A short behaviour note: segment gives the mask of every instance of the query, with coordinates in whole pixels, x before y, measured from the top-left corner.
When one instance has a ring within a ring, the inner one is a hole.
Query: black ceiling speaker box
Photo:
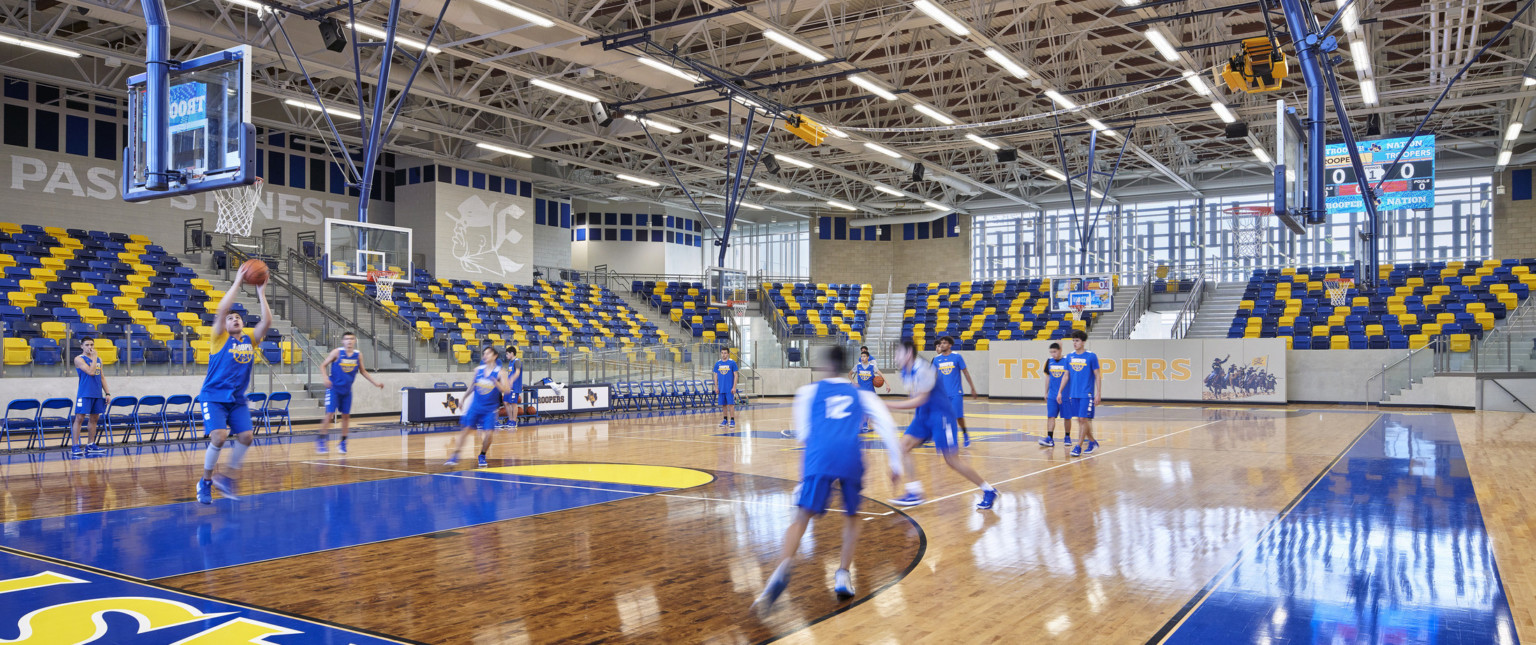
[[[599,102],[589,104],[594,119],[600,127],[607,127],[612,124],[617,115],[609,109],[606,104]]]
[[[925,174],[925,166],[921,163],[915,163],[912,169],[911,180],[914,182],[919,182],[923,181]]]
[[[1018,154],[1016,149],[1001,149],[996,151],[996,159],[998,163],[1011,163],[1017,161]]]
[[[1225,136],[1229,139],[1239,139],[1247,137],[1249,132],[1249,127],[1247,123],[1239,121],[1231,123],[1225,125]]]
[[[1367,117],[1365,136],[1380,136],[1382,131],[1381,125],[1382,121],[1380,114],[1372,114]]]
[[[767,171],[774,176],[778,176],[781,171],[781,167],[779,163],[772,154],[765,154],[762,158],[762,162]]]
[[[346,47],[348,42],[342,26],[338,21],[331,19],[327,19],[319,22],[319,30],[325,46],[329,51],[341,53]]]

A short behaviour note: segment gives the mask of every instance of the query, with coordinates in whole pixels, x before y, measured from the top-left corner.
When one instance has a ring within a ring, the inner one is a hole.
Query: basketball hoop
[[[259,177],[251,184],[214,191],[218,209],[218,216],[215,233],[246,237],[250,237],[254,218],[254,212],[261,198],[265,182]]]
[[[394,284],[392,281],[399,278],[399,272],[390,270],[379,270],[369,269],[366,273],[368,281],[374,285],[376,299],[381,303],[392,302],[392,297]]]
[[[745,317],[747,315],[748,301],[741,301],[733,300],[731,301],[727,301],[727,307],[731,310],[734,317],[739,318]]]
[[[1347,304],[1348,300],[1348,291],[1354,287],[1354,279],[1343,278],[1341,279],[1324,279],[1324,285],[1333,306],[1343,306]]]
[[[1073,320],[1082,321],[1086,320],[1083,313],[1086,308],[1086,305],[1069,305],[1069,309],[1073,312]]]
[[[1272,207],[1254,206],[1233,206],[1224,210],[1231,218],[1229,225],[1233,233],[1236,256],[1243,258],[1255,258],[1259,256],[1263,235],[1263,218],[1270,216],[1273,211]]]

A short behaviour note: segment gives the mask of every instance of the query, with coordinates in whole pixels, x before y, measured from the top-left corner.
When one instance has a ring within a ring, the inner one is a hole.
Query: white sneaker
[[[851,583],[851,577],[849,571],[845,569],[838,569],[835,574],[835,580],[834,591],[839,598],[849,598],[855,595],[853,587]]]

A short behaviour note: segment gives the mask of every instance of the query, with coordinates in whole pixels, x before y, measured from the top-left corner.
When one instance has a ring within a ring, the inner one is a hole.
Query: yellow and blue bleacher
[[[5,325],[4,360],[7,366],[58,365],[78,354],[78,347],[65,347],[70,337],[94,336],[112,341],[96,343],[106,365],[127,361],[139,364],[206,363],[214,309],[222,293],[144,235],[0,223],[0,322]],[[264,358],[278,363],[284,355],[281,334],[274,330],[260,343]],[[256,319],[237,303],[236,309],[254,323]]]
[[[451,351],[458,362],[467,363],[478,359],[470,356],[470,348],[486,342],[541,349],[549,359],[607,348],[633,348],[665,342],[669,336],[604,287],[585,283],[537,281],[532,285],[514,285],[479,281],[434,279],[420,270],[411,288],[396,288],[392,300],[397,313],[442,351]]]
[[[1068,314],[1051,312],[1049,279],[1007,279],[999,280],[912,284],[908,286],[904,301],[902,337],[915,343],[922,350],[934,350],[939,338],[949,336],[955,338],[959,350],[987,350],[993,340],[1044,340],[1065,338],[1075,329],[1087,329],[1088,321],[1073,321]]]
[[[1152,284],[1152,293],[1187,293],[1192,291],[1197,280],[1193,278],[1186,278],[1184,279],[1175,279],[1171,280],[1161,279],[1154,280]]]
[[[1347,303],[1335,307],[1326,291],[1325,280],[1356,277],[1353,268],[1340,266],[1254,270],[1228,333],[1228,338],[1285,338],[1292,349],[1416,349],[1424,347],[1436,336],[1446,336],[1451,351],[1468,351],[1474,338],[1481,338],[1530,294],[1531,285],[1536,285],[1536,259],[1509,259],[1466,262],[1444,261],[1382,265],[1379,286],[1372,291],[1347,290]]]
[[[648,281],[634,280],[631,285],[632,292],[640,296],[663,316],[681,325],[694,338],[707,341],[726,337],[730,331],[721,308],[709,306],[709,299],[702,282],[664,281]]]
[[[868,322],[869,307],[873,296],[873,288],[870,284],[782,283],[764,284],[769,299],[791,335],[825,337],[843,335],[854,341],[862,341]]]

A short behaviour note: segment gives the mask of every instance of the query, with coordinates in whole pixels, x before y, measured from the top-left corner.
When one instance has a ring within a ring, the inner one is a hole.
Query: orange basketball
[[[536,415],[536,406],[524,406],[523,411],[523,415]]]
[[[881,374],[877,374],[873,377],[872,382],[873,386],[877,388],[885,386],[885,380]]]
[[[244,275],[244,283],[254,286],[261,286],[267,284],[269,277],[269,269],[265,262],[259,259],[252,258],[247,260],[239,266],[239,272]]]

